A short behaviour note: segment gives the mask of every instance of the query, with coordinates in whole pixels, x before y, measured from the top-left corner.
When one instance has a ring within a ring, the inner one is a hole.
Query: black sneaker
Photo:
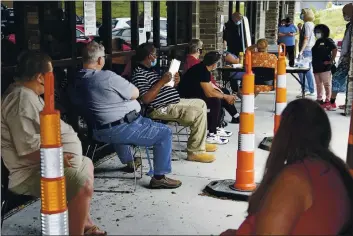
[[[232,119],[230,123],[235,124],[239,124],[240,122],[240,121],[239,117],[236,118],[232,117]]]

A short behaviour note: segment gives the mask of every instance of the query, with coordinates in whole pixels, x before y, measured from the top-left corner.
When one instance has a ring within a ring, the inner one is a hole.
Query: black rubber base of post
[[[265,137],[261,142],[258,147],[258,148],[268,151],[270,151],[271,145],[272,145],[273,137]]]
[[[254,191],[241,191],[234,189],[233,185],[235,181],[231,179],[226,179],[228,180],[219,180],[213,181],[207,185],[204,191],[212,196],[218,197],[221,198],[225,198],[235,200],[243,201],[247,201],[249,197],[252,193]]]

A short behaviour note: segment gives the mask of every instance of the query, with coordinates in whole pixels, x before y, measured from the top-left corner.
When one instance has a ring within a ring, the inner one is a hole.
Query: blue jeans
[[[127,122],[120,125],[105,129],[93,131],[93,136],[97,141],[112,144],[119,158],[123,164],[125,164],[133,159],[130,145],[142,146],[147,147],[153,146],[153,155],[154,175],[164,175],[171,172],[172,135],[172,130],[167,126],[160,123],[154,122],[150,119],[139,116],[136,120],[129,124]]]
[[[310,62],[309,65],[310,69],[309,71],[305,73],[305,93],[306,92],[314,93],[314,77],[312,67],[312,62]],[[303,57],[306,58],[311,58],[312,56],[312,52],[310,51],[304,51],[303,53]],[[300,73],[299,76],[302,84],[303,82],[303,75],[304,73]]]

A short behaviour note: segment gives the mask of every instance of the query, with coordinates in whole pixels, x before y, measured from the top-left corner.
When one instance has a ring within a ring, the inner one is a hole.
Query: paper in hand
[[[170,72],[172,75],[172,80],[166,84],[164,85],[167,86],[174,87],[174,77],[175,75],[179,70],[181,62],[179,60],[173,59],[171,62],[168,72]]]

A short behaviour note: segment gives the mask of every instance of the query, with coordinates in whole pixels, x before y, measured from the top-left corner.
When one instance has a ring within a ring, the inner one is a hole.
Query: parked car
[[[122,29],[116,29],[112,30],[112,38],[119,38],[125,41],[130,44],[131,44],[131,28],[124,28]],[[140,28],[139,31],[139,44],[146,42],[146,31],[143,29],[145,28]],[[167,35],[161,32],[160,36],[160,40],[161,46],[167,46]],[[153,42],[153,34],[151,31],[151,35],[149,40],[147,41],[149,42]]]

